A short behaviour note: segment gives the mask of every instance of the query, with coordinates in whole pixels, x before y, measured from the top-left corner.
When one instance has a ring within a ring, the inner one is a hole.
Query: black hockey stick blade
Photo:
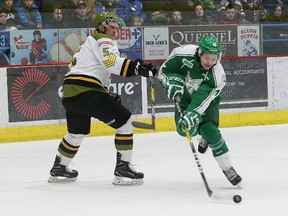
[[[132,125],[136,128],[146,129],[151,130],[155,130],[155,91],[153,78],[153,74],[150,70],[149,75],[150,88],[151,100],[151,119],[152,123],[151,124],[140,122],[135,122],[137,121],[132,122]]]
[[[144,123],[142,122],[138,122],[134,121],[133,123],[132,121],[132,125],[136,128],[146,129],[151,130],[155,130],[155,128],[153,124]]]

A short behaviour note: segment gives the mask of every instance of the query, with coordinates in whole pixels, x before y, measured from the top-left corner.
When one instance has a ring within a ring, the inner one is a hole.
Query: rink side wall
[[[224,56],[221,61],[225,70],[227,82],[223,90],[224,97],[220,105],[221,118],[220,127],[231,127],[252,125],[281,124],[288,123],[288,78],[287,74],[288,62],[288,55],[282,52],[282,57],[274,55],[271,51],[279,52],[273,42],[272,50],[264,44],[269,40],[262,37],[263,28],[259,26],[213,26],[193,28],[188,26],[173,27],[162,27],[158,28],[152,27],[139,28],[133,27],[121,29],[117,40],[121,55],[132,59],[141,58],[154,63],[158,69],[168,56],[172,49],[182,44],[197,43],[204,33],[210,35],[219,37]],[[0,67],[0,143],[50,139],[60,139],[66,134],[65,113],[61,103],[61,87],[64,75],[67,71],[67,63],[60,62],[69,62],[71,56],[66,55],[65,50],[61,49],[63,40],[68,44],[75,45],[75,38],[79,39],[79,44],[83,43],[88,35],[93,34],[93,29],[74,29],[50,30],[42,29],[42,37],[46,38],[48,47],[46,64],[31,65],[29,61],[30,43],[33,38],[32,30],[10,31],[11,65],[6,67]],[[120,95],[122,100],[122,104],[131,111],[135,120],[151,123],[151,113],[150,86],[148,80],[142,77],[125,78],[112,76],[111,83],[109,90]],[[156,132],[165,131],[175,131],[175,126],[173,118],[174,103],[168,100],[159,81],[155,77],[154,82],[155,86]],[[114,135],[115,131],[104,124],[93,119],[90,136]],[[259,55],[248,54],[249,50],[246,45],[248,41],[252,43]],[[133,133],[148,133],[153,131],[135,129]]]
[[[277,124],[281,124],[288,123],[288,78],[287,74],[288,62],[288,57],[271,57],[264,60],[267,62],[267,86],[267,104],[265,99],[252,99],[257,104],[253,107],[247,107],[247,105],[252,101],[246,100],[245,108],[240,106],[237,99],[233,106],[239,106],[236,108],[225,108],[225,104],[231,105],[234,102],[223,102],[224,108],[220,108],[221,116],[221,120],[220,127],[230,127],[254,125]],[[37,140],[54,139],[60,139],[66,132],[65,118],[55,119],[55,115],[65,115],[60,112],[52,114],[48,112],[48,116],[50,115],[51,120],[41,117],[43,120],[32,121],[28,118],[37,118],[34,116],[29,116],[29,107],[27,112],[22,112],[20,108],[18,110],[14,107],[16,103],[11,100],[11,95],[9,91],[13,92],[13,88],[7,88],[7,72],[8,68],[0,68],[0,92],[1,98],[0,111],[0,143]],[[128,106],[134,104],[130,109],[134,111],[134,119],[148,123],[151,122],[150,105],[149,83],[143,78],[139,81],[132,81],[141,85],[139,92],[141,92],[141,97],[136,96],[134,99],[139,101],[135,102],[127,101],[130,95],[126,95],[122,92],[122,102]],[[175,126],[173,116],[173,104],[169,101],[166,103],[158,104],[157,99],[163,98],[163,93],[160,87],[156,84],[156,132],[165,131],[175,131]],[[114,135],[115,130],[96,120],[95,119],[92,123],[90,136]],[[40,98],[35,98],[35,104],[45,101],[49,101],[49,95],[58,95],[59,102],[61,98],[58,94],[58,87],[55,94],[55,89],[50,88],[40,94]],[[148,133],[153,131],[139,129],[135,129],[133,133]],[[141,111],[133,109],[137,104],[142,107]],[[30,111],[41,113],[41,109],[32,109],[33,105]],[[55,106],[56,111],[61,106],[58,101]],[[127,86],[130,82],[123,83],[119,86]],[[263,80],[257,80],[260,86]],[[252,94],[254,89],[250,89]],[[240,104],[243,104],[244,98]],[[260,100],[260,105],[257,105]],[[23,100],[20,104],[25,102]],[[123,91],[129,91],[124,89]]]

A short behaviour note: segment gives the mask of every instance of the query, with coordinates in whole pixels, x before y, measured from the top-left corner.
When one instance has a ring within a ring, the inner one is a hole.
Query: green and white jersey
[[[181,99],[180,105],[186,110],[194,110],[203,115],[210,104],[216,97],[219,97],[221,91],[225,85],[226,81],[226,78],[224,70],[219,60],[212,68],[207,71],[201,66],[199,57],[196,53],[198,46],[194,45],[185,45],[176,48],[173,50],[167,59],[160,68],[158,77],[161,83],[167,83],[167,75],[178,74],[182,75],[185,79],[185,83],[184,94],[180,97]]]

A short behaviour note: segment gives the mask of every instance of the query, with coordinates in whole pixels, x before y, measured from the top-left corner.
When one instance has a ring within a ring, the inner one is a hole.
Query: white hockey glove
[[[172,75],[168,75],[167,78],[166,83],[163,82],[162,85],[163,83],[165,93],[169,99],[174,101],[176,95],[178,94],[182,95],[184,92],[185,77],[179,74],[170,74]]]

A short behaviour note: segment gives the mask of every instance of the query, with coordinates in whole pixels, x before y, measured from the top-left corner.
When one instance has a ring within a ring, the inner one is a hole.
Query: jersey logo
[[[206,80],[210,80],[209,76],[208,78],[208,72],[209,72],[208,70],[206,74],[203,73],[202,75],[204,78],[204,82]]]
[[[203,81],[203,79],[192,79],[190,75],[190,72],[188,72],[186,77],[185,80],[185,84],[187,89],[190,94],[191,94],[198,89]]]
[[[186,66],[191,69],[193,68],[194,64],[192,62],[196,60],[193,59],[190,61],[185,58],[182,60],[183,65],[182,65],[181,69],[185,66]]]

